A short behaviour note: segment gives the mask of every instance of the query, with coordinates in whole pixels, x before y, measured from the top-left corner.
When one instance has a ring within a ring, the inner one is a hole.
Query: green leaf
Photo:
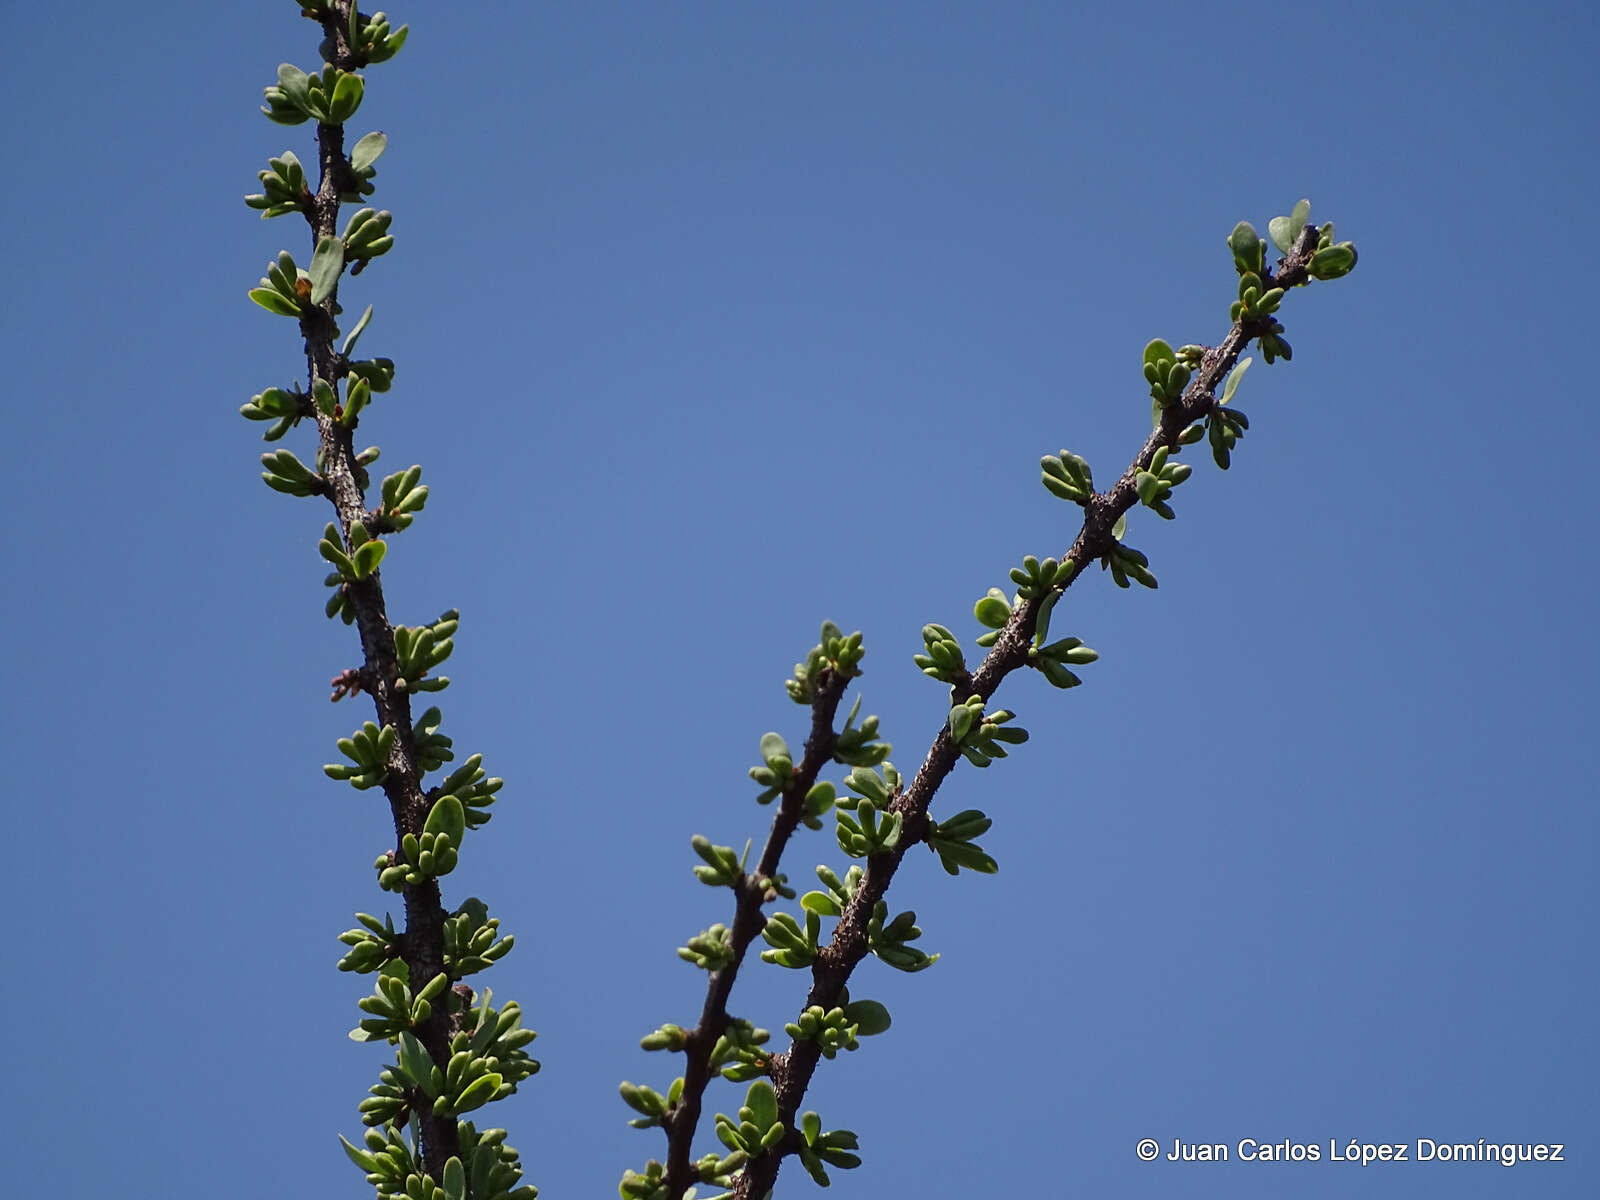
[[[1281,253],[1288,254],[1299,239],[1308,220],[1310,207],[1309,200],[1303,198],[1295,207],[1291,215],[1287,217],[1275,217],[1269,224],[1269,235],[1273,243]]]
[[[248,291],[249,298],[265,309],[277,315],[296,317],[300,315],[301,310],[299,305],[283,295],[275,289],[266,287],[258,287]]]
[[[1253,361],[1252,357],[1247,357],[1238,363],[1228,376],[1224,386],[1223,393],[1218,402],[1219,405],[1227,405],[1233,396],[1242,377]]]
[[[276,475],[289,480],[299,482],[308,482],[316,478],[313,472],[308,468],[290,451],[285,449],[261,455],[261,465]]]
[[[352,1162],[364,1171],[370,1172],[375,1168],[377,1161],[373,1155],[358,1149],[339,1134],[339,1139],[345,1152]]]
[[[882,776],[870,767],[859,766],[854,768],[846,781],[847,786],[881,806],[888,803],[891,793],[891,789]]]
[[[465,829],[465,808],[456,796],[448,794],[441,797],[435,803],[426,820],[424,833],[443,834],[448,836],[452,844],[459,847],[462,843]]]
[[[449,1107],[454,1113],[459,1114],[474,1110],[489,1102],[504,1082],[502,1075],[491,1072],[480,1077],[467,1087]]]
[[[1154,365],[1164,360],[1176,360],[1176,354],[1170,345],[1160,338],[1152,340],[1148,343],[1143,353],[1143,365],[1148,366]]]
[[[801,897],[801,907],[808,912],[814,912],[821,916],[838,916],[842,911],[833,897],[826,893],[818,891],[811,891]]]
[[[1309,273],[1314,277],[1321,280],[1329,280],[1341,277],[1352,270],[1357,260],[1357,255],[1354,245],[1348,241],[1317,250],[1309,265]]]
[[[352,117],[360,104],[364,91],[364,82],[360,76],[349,72],[340,72],[333,91],[330,114],[334,123],[341,123]]]
[[[1269,221],[1268,230],[1269,238],[1277,249],[1282,253],[1287,254],[1293,245],[1293,239],[1289,236],[1290,222],[1288,217],[1279,216],[1273,218]]]
[[[311,301],[313,305],[321,304],[331,293],[336,285],[343,266],[344,246],[338,238],[330,236],[319,240],[308,269],[308,275],[312,284]]]
[[[373,306],[369,304],[361,317],[346,338],[341,348],[341,354],[347,357],[353,350],[359,337],[370,322],[373,315]]]
[[[409,1031],[401,1034],[398,1053],[398,1063],[401,1069],[417,1086],[425,1088],[430,1075],[435,1066],[434,1060],[419,1040]]]
[[[792,763],[792,758],[785,740],[778,734],[774,732],[767,732],[760,740],[760,751],[764,762],[771,764],[777,759],[782,759]]]
[[[467,1200],[466,1179],[462,1160],[458,1157],[452,1156],[447,1160],[443,1173],[442,1186],[447,1200]]]
[[[1299,240],[1309,219],[1310,203],[1309,198],[1302,198],[1293,209],[1290,218],[1290,240],[1291,246]]]
[[[764,1132],[770,1129],[778,1123],[778,1110],[775,1092],[771,1084],[763,1079],[753,1083],[747,1092],[746,1105],[751,1111],[753,1123]]]
[[[992,629],[1002,629],[1007,623],[1011,614],[1010,607],[1000,590],[991,588],[988,594],[977,601],[974,607],[974,615],[981,624]]]
[[[970,731],[977,713],[974,709],[963,704],[958,705],[951,709],[948,719],[949,728],[952,739],[959,745]]]
[[[891,1027],[891,1017],[886,1008],[879,1002],[867,999],[850,1002],[845,1008],[846,1017],[851,1023],[859,1025],[858,1034],[862,1036],[871,1036],[879,1034]]]
[[[356,549],[352,557],[357,579],[364,579],[371,575],[378,567],[386,552],[386,543],[376,539],[364,543]]]
[[[836,800],[836,790],[833,784],[826,781],[819,781],[808,792],[805,798],[805,811],[814,816],[820,816],[832,808]]]
[[[291,63],[282,63],[278,69],[278,85],[285,95],[296,107],[309,114],[311,110],[309,82],[309,76]]]
[[[365,172],[385,151],[387,144],[386,135],[381,132],[372,132],[361,138],[351,150],[351,165],[357,173]]]
[[[333,388],[326,380],[319,378],[313,382],[313,399],[317,410],[325,416],[332,417],[337,403],[337,396]]]
[[[827,1187],[831,1186],[831,1181],[819,1157],[813,1151],[806,1147],[801,1147],[798,1152],[802,1165],[818,1185],[822,1187]]]
[[[1259,272],[1261,260],[1261,250],[1259,238],[1250,222],[1241,221],[1230,234],[1227,240],[1234,257],[1236,268],[1242,272]]]

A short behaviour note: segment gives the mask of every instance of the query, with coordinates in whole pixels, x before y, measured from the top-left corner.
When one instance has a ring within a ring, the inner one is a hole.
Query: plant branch
[[[962,755],[946,724],[940,728],[912,782],[890,805],[905,820],[901,837],[894,849],[868,859],[863,878],[812,968],[813,982],[803,1008],[818,1006],[827,1011],[837,1007],[853,970],[870,952],[867,925],[907,852],[926,838],[929,804]],[[1118,519],[1139,501],[1136,478],[1161,448],[1177,449],[1181,433],[1216,407],[1216,391],[1251,340],[1270,329],[1269,321],[1242,319],[1234,323],[1219,346],[1206,350],[1199,369],[1177,402],[1167,405],[1161,420],[1113,487],[1087,501],[1082,526],[1065,556],[1074,564],[1070,575],[1055,590],[1072,586],[1088,564],[1106,554],[1114,542],[1112,531]],[[790,1133],[778,1147],[753,1158],[736,1180],[733,1193],[737,1200],[757,1200],[773,1188],[783,1157],[797,1149],[797,1113],[821,1055],[821,1043],[814,1039],[795,1039],[788,1050],[772,1056],[770,1068],[780,1119]],[[989,700],[1009,674],[1026,664],[1042,596],[1018,603],[1000,636],[962,692]],[[1309,226],[1269,280],[1269,286],[1289,288],[1307,281],[1310,261],[1317,248],[1317,226]]]
[[[359,675],[373,702],[379,726],[395,730],[382,789],[390,805],[397,847],[406,834],[421,835],[429,811],[414,739],[409,692],[393,686],[399,674],[393,627],[388,619],[380,574],[376,569],[364,579],[343,584],[353,603],[364,659]],[[319,438],[318,465],[347,545],[356,522],[371,523],[353,443],[353,431],[334,415],[315,412]],[[401,942],[414,992],[444,970],[444,907],[436,878],[404,889],[405,927]],[[314,242],[336,235],[341,193],[349,190],[351,169],[345,154],[343,124],[318,123],[319,186],[306,215]],[[300,322],[311,382],[336,387],[348,366],[335,348],[338,285],[319,306],[307,305]],[[440,1180],[447,1159],[460,1153],[456,1117],[436,1115],[420,1094],[414,1109],[421,1125],[422,1163],[430,1177]],[[335,51],[335,66],[353,70],[361,65],[346,40],[351,0],[332,0],[318,20]],[[448,1006],[439,1002],[415,1032],[436,1063],[450,1060]]]
[[[769,883],[777,877],[781,856],[804,814],[806,796],[832,758],[838,739],[833,727],[835,713],[852,676],[829,667],[820,674],[811,704],[812,726],[801,761],[780,798],[756,871],[742,875],[735,885],[736,911],[730,934],[733,955],[730,964],[710,973],[701,1018],[685,1044],[686,1063],[682,1096],[662,1120],[668,1138],[667,1195],[677,1197],[699,1180],[691,1160],[692,1144],[702,1110],[704,1092],[712,1077],[711,1056],[728,1023],[727,1002],[746,952],[765,926],[762,905],[776,896]]]

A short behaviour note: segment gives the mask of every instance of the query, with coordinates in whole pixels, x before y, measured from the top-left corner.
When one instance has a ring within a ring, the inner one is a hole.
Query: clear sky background
[[[822,1069],[806,1106],[862,1135],[864,1167],[834,1174],[838,1196],[1590,1197],[1600,1193],[1596,956],[1595,549],[1590,507],[1597,16],[1589,4],[1346,4],[1249,10],[1218,4],[493,4],[394,7],[413,35],[397,61],[374,69],[353,132],[387,131],[375,202],[393,211],[397,249],[343,289],[347,312],[377,305],[361,349],[397,360],[397,381],[361,425],[391,471],[420,461],[433,499],[383,567],[391,615],[410,624],[462,609],[443,730],[507,781],[494,823],[472,839],[446,897],[483,896],[520,945],[484,982],[524,1005],[545,1070],[494,1111],[547,1197],[606,1196],[664,1140],[626,1128],[619,1080],[667,1084],[681,1059],[639,1051],[642,1034],[698,1014],[705,981],[674,949],[732,909],[690,876],[692,833],[740,846],[768,824],[745,774],[769,728],[800,744],[806,721],[780,684],[827,618],[866,634],[864,700],[909,771],[941,724],[946,691],[911,664],[928,620],[975,636],[971,604],[1025,555],[1061,553],[1078,524],[1038,483],[1038,456],[1070,447],[1113,480],[1149,429],[1142,345],[1220,339],[1235,284],[1224,235],[1307,197],[1362,254],[1351,278],[1292,294],[1283,312],[1294,362],[1250,370],[1237,399],[1254,424],[1226,476],[1199,453],[1170,525],[1136,509],[1127,540],[1149,553],[1161,590],[1120,592],[1095,571],[1056,610],[1055,624],[1102,653],[1071,694],[1019,676],[1001,693],[1034,740],[986,773],[961,765],[933,810],[987,809],[999,876],[949,878],[919,849],[892,887],[943,959],[918,977],[866,962],[854,990],[890,1006],[894,1029]],[[366,981],[333,970],[354,910],[386,911],[368,865],[392,838],[383,801],[322,777],[370,706],[327,703],[327,679],[357,660],[353,631],[325,620],[317,539],[329,510],[267,491],[240,403],[303,372],[296,328],[245,299],[278,248],[308,254],[304,224],[262,221],[241,202],[268,156],[313,142],[256,114],[279,61],[314,67],[318,34],[291,3],[161,5],[6,5],[5,156],[6,562],[9,944],[0,978],[12,1195],[338,1198],[367,1192],[339,1150],[381,1054],[345,1040]],[[1141,1164],[1139,1138],[1206,1142],[1565,1142],[1564,1165]],[[782,1036],[806,977],[752,965],[733,1007]],[[814,863],[846,864],[829,836],[794,843],[786,866],[804,891]],[[790,1162],[780,1194],[813,1188]]]

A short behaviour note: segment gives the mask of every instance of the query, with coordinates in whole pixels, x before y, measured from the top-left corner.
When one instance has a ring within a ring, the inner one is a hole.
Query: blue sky
[[[362,423],[390,470],[420,461],[433,498],[383,567],[391,615],[410,624],[462,609],[444,731],[508,782],[489,833],[473,838],[446,897],[483,896],[520,946],[485,982],[525,1007],[545,1070],[496,1113],[546,1196],[607,1195],[663,1143],[626,1127],[619,1080],[666,1085],[677,1061],[639,1051],[639,1036],[699,1012],[704,981],[673,949],[731,909],[690,875],[692,833],[740,846],[767,825],[745,772],[768,728],[799,744],[806,726],[780,684],[827,618],[866,634],[865,704],[910,770],[941,723],[945,691],[911,664],[929,620],[975,636],[971,604],[1026,554],[1060,553],[1077,524],[1038,484],[1038,456],[1070,447],[1114,479],[1148,429],[1142,345],[1220,339],[1234,285],[1224,235],[1308,198],[1362,253],[1351,278],[1291,295],[1283,313],[1295,361],[1250,371],[1236,401],[1254,423],[1225,476],[1199,456],[1169,524],[1136,512],[1127,540],[1149,553],[1161,590],[1121,592],[1095,571],[1058,606],[1054,624],[1102,653],[1071,694],[1019,677],[1000,694],[1034,739],[988,772],[958,768],[933,810],[987,809],[998,877],[950,879],[918,851],[890,892],[944,958],[915,978],[866,962],[853,990],[890,1006],[894,1029],[822,1070],[807,1105],[862,1136],[864,1167],[834,1176],[836,1195],[1579,1197],[1597,1193],[1594,542],[1583,475],[1595,310],[1585,248],[1596,180],[1595,12],[1586,5],[1339,5],[1247,16],[1223,5],[709,4],[395,7],[413,35],[398,60],[372,70],[356,129],[388,132],[375,201],[394,212],[395,251],[343,289],[347,311],[377,306],[362,349],[397,360],[397,383]],[[339,1151],[380,1055],[346,1041],[362,982],[333,970],[352,911],[384,911],[368,865],[390,836],[382,803],[320,774],[370,708],[328,705],[326,680],[355,661],[352,631],[322,618],[321,507],[264,489],[240,403],[301,370],[295,330],[244,297],[279,248],[307,253],[304,226],[260,220],[241,202],[268,156],[313,143],[255,112],[280,60],[313,67],[317,37],[288,1],[176,13],[95,1],[14,7],[2,131],[12,283],[3,302],[11,456],[1,598],[13,632],[4,711],[12,753],[11,949],[0,990],[17,1195],[355,1196],[365,1187]],[[1202,1142],[1565,1142],[1565,1164],[1141,1164],[1140,1138]],[[780,1032],[806,979],[764,966],[741,977],[734,1009]],[[790,848],[791,879],[844,856],[815,834]],[[814,1186],[787,1164],[780,1195]]]

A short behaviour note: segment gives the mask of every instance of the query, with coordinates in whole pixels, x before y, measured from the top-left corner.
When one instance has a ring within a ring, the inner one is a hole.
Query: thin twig
[[[855,966],[869,954],[867,924],[908,851],[926,838],[928,806],[962,755],[946,725],[942,725],[913,781],[890,805],[905,821],[897,847],[867,860],[864,876],[812,968],[813,982],[803,1008],[818,1006],[827,1011],[836,1007]],[[1075,564],[1069,577],[1055,589],[1070,587],[1090,563],[1110,550],[1115,522],[1138,502],[1137,477],[1162,446],[1175,450],[1181,433],[1216,407],[1215,393],[1249,342],[1270,328],[1269,322],[1241,320],[1232,326],[1220,345],[1206,351],[1198,371],[1178,401],[1167,406],[1160,421],[1123,474],[1108,491],[1094,495],[1086,505],[1082,527],[1065,556]],[[781,1120],[790,1133],[775,1148],[752,1159],[736,1179],[733,1191],[736,1200],[756,1200],[773,1187],[783,1158],[799,1149],[796,1116],[821,1055],[821,1043],[815,1039],[792,1040],[788,1050],[772,1056],[770,1070]],[[1020,603],[963,693],[989,700],[1008,674],[1025,665],[1041,598],[1032,598]],[[1266,285],[1289,288],[1305,281],[1317,243],[1317,226],[1307,226],[1299,241]]]
[[[732,962],[710,974],[701,1019],[685,1044],[686,1063],[682,1096],[662,1120],[668,1138],[667,1183],[669,1196],[680,1196],[699,1179],[691,1160],[693,1140],[702,1110],[704,1092],[712,1077],[711,1056],[729,1020],[727,1002],[747,949],[766,926],[762,908],[769,895],[765,881],[776,878],[782,854],[803,816],[806,796],[832,758],[837,741],[832,720],[852,676],[828,668],[819,674],[812,700],[812,728],[802,757],[780,799],[759,863],[753,873],[744,874],[735,886],[736,910],[730,936]]]
[[[393,628],[389,621],[378,570],[364,579],[343,584],[353,605],[364,657],[361,678],[374,703],[378,725],[396,731],[382,788],[391,808],[397,847],[406,835],[423,833],[428,808],[414,739],[409,693],[394,687],[398,669]],[[319,435],[318,472],[324,477],[346,544],[357,521],[372,526],[353,445],[353,432],[334,415],[315,414]],[[404,889],[405,927],[401,943],[412,989],[417,990],[444,970],[444,907],[436,878]],[[315,242],[336,235],[341,193],[349,190],[351,177],[342,124],[317,124],[320,182],[306,214]],[[300,321],[311,384],[320,380],[335,388],[348,366],[334,348],[337,286],[321,305],[307,308]],[[434,1180],[442,1179],[445,1162],[460,1151],[456,1118],[436,1115],[419,1094],[416,1113],[421,1125],[422,1166]],[[318,20],[334,49],[333,64],[348,71],[363,66],[346,39],[352,0],[333,0]],[[436,1003],[429,1017],[413,1031],[437,1063],[449,1061],[450,1028],[446,1003]]]

